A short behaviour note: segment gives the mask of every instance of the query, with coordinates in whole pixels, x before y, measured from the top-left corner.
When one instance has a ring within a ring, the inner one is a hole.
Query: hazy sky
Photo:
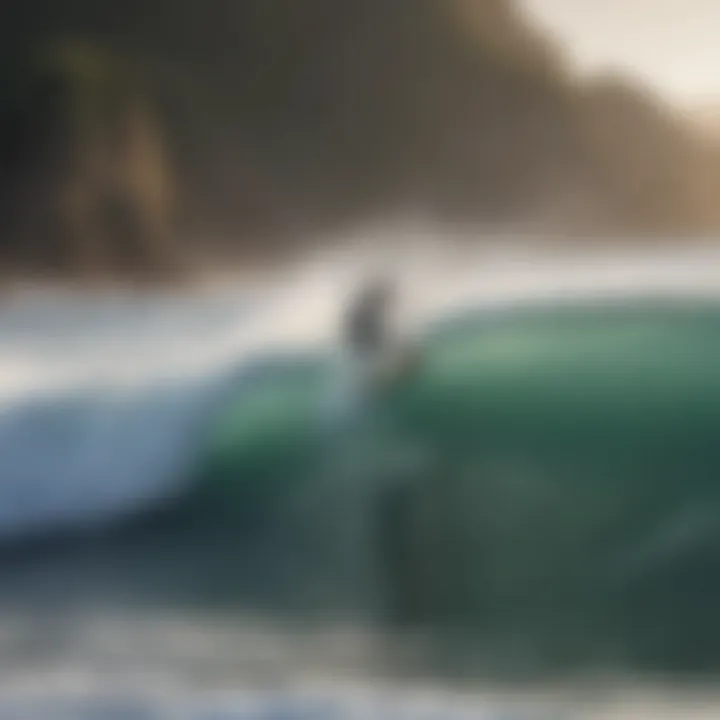
[[[527,7],[566,44],[570,58],[577,61],[582,68],[595,68],[599,66],[622,67],[644,77],[670,98],[686,104],[699,105],[720,102],[720,0],[522,0]]]

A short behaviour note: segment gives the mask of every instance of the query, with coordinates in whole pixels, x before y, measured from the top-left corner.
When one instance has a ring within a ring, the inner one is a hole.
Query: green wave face
[[[422,367],[374,400],[373,413],[393,421],[385,429],[403,436],[411,435],[439,452],[465,449],[480,456],[504,446],[516,453],[525,450],[603,462],[645,449],[666,457],[687,450],[707,452],[720,402],[720,310],[709,306],[664,306],[644,305],[518,310],[499,316],[484,313],[453,320],[428,333],[423,341]],[[268,472],[291,460],[297,471],[296,454],[306,455],[311,444],[316,448],[324,394],[330,385],[332,368],[322,359],[300,359],[278,365],[226,406],[209,431],[208,464],[232,469],[249,480],[259,464]]]
[[[436,326],[422,337],[422,362],[415,374],[376,394],[355,426],[323,429],[321,400],[331,371],[323,358],[296,360],[269,372],[227,407],[210,430],[200,489],[217,522],[220,507],[238,523],[266,518],[289,493],[311,492],[319,473],[328,472],[328,456],[345,451],[353,468],[372,455],[366,481],[376,484],[376,538],[384,567],[389,610],[396,621],[472,625],[490,636],[521,635],[570,655],[590,638],[635,637],[634,652],[663,656],[720,657],[720,631],[709,632],[708,614],[720,601],[720,441],[720,308],[710,304],[637,301],[610,305],[558,306],[471,313]],[[672,632],[678,611],[685,617],[682,633]]]

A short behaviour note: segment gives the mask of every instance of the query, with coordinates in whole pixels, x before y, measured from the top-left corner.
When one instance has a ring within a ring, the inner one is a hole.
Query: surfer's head
[[[392,279],[386,275],[376,275],[369,280],[364,289],[362,294],[366,302],[376,307],[383,307],[392,303],[396,296],[396,286]]]

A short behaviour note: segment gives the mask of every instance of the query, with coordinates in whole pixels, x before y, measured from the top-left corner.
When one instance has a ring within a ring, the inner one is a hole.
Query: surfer
[[[381,351],[386,345],[389,330],[388,325],[390,307],[395,298],[395,289],[390,281],[382,276],[374,279],[361,290],[351,303],[345,318],[343,328],[344,340],[353,354],[365,357]]]
[[[397,297],[396,287],[390,278],[382,276],[374,278],[363,287],[351,303],[345,316],[343,326],[343,340],[352,360],[354,367],[373,388],[398,379],[411,369],[415,361],[415,357],[407,343],[400,340],[393,325],[393,313]]]
[[[330,377],[326,402],[326,421],[334,430],[351,425],[356,427],[369,417],[377,414],[375,402],[384,391],[393,388],[417,368],[419,356],[412,344],[397,331],[394,314],[397,295],[395,283],[385,275],[371,277],[350,300],[341,320],[339,351],[334,370]]]

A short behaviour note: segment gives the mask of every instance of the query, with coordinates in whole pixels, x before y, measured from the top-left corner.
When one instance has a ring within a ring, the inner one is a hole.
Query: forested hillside
[[[309,242],[319,230],[384,212],[421,208],[426,215],[482,223],[522,222],[550,230],[653,233],[711,232],[720,225],[720,161],[716,150],[692,134],[661,102],[620,78],[580,85],[565,69],[561,51],[535,30],[511,0],[129,0],[121,4],[98,0],[10,0],[0,32],[0,262],[3,272],[151,273],[189,269],[197,259],[222,251],[240,259],[273,255]]]

